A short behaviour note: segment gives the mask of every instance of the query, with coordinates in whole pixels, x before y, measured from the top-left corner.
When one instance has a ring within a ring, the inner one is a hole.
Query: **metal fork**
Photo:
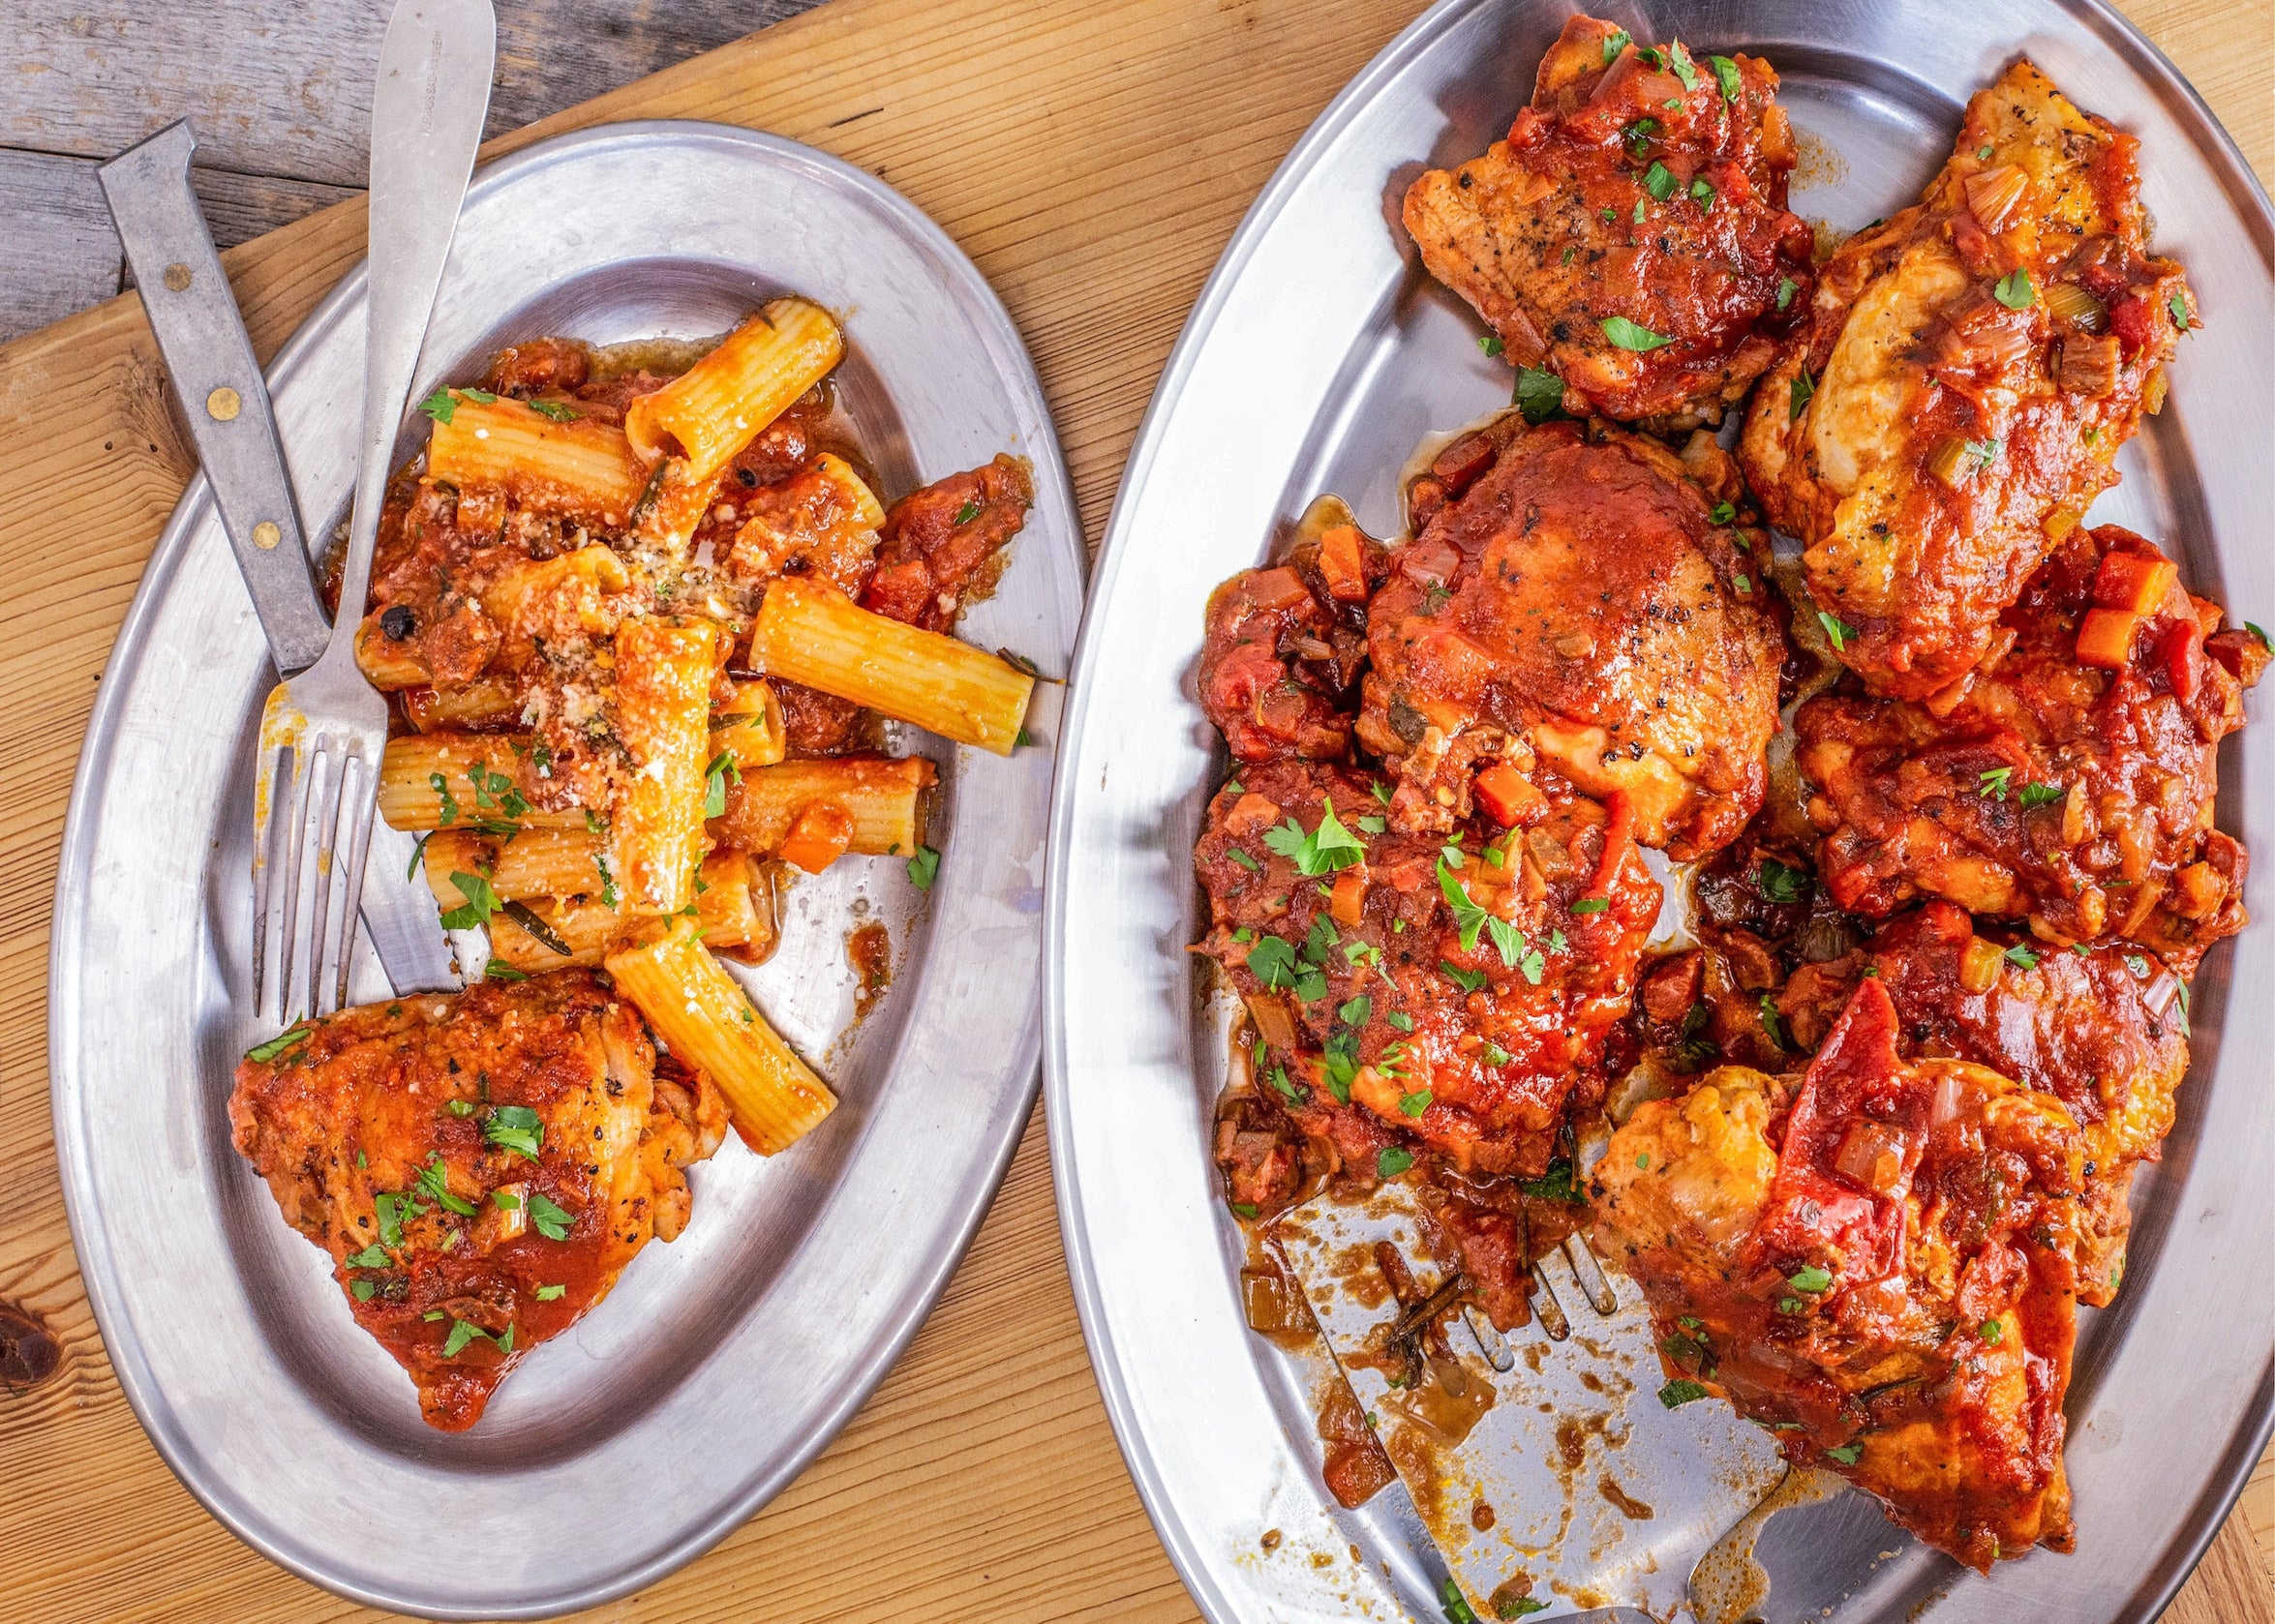
[[[366,373],[358,469],[338,609],[324,652],[314,666],[273,689],[263,710],[255,806],[255,1002],[258,1014],[272,1012],[263,998],[265,968],[275,948],[274,1017],[285,1019],[298,988],[311,1016],[346,1003],[364,869],[387,734],[387,704],[361,674],[354,648],[365,611],[376,535],[400,427],[486,114],[495,48],[495,19],[488,0],[399,0],[383,41],[373,111],[370,174]]]

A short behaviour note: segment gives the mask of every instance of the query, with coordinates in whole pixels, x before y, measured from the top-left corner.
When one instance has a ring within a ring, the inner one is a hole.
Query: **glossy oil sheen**
[[[693,1173],[693,1220],[678,1242],[649,1246],[582,1324],[530,1355],[470,1432],[446,1436],[423,1426],[409,1378],[350,1319],[324,1254],[287,1227],[264,1185],[230,1147],[226,1103],[248,1026],[249,823],[254,730],[273,673],[203,480],[196,481],[160,540],[106,672],[75,788],[57,890],[50,998],[52,1104],[74,1240],[106,1348],[135,1411],[184,1484],[243,1539],[319,1584],[377,1607],[449,1618],[541,1617],[650,1584],[731,1530],[797,1473],[875,1385],[932,1304],[998,1185],[1032,1103],[1042,1025],[1039,915],[1057,687],[1039,687],[1033,747],[1004,759],[911,733],[894,744],[939,760],[943,784],[929,838],[945,855],[928,898],[913,890],[895,858],[850,858],[789,890],[775,957],[744,977],[760,1007],[836,1088],[840,1107],[792,1151],[763,1161],[733,1138]],[[719,334],[770,296],[794,289],[837,309],[848,329],[838,393],[891,496],[1009,450],[1032,460],[1037,500],[996,592],[967,615],[963,635],[1062,674],[1081,604],[1081,535],[1044,400],[1016,333],[982,277],[946,235],[873,177],[796,143],[723,126],[655,123],[614,126],[543,143],[475,175],[412,391],[471,377],[499,346],[546,333],[602,342]],[[366,286],[360,268],[311,316],[269,373],[302,511],[321,538],[346,511],[356,437]],[[895,985],[857,1030],[845,938],[859,910],[892,929]],[[357,998],[387,995],[366,949]],[[413,414],[397,455],[424,440]]]
[[[1245,1331],[1235,1283],[1242,1248],[1209,1159],[1212,1104],[1226,1071],[1223,1021],[1187,953],[1203,918],[1190,850],[1226,758],[1193,695],[1204,603],[1219,580],[1260,559],[1317,495],[1339,492],[1377,534],[1397,529],[1395,476],[1417,440],[1507,402],[1511,373],[1476,347],[1482,325],[1424,275],[1396,223],[1403,190],[1420,169],[1475,155],[1504,132],[1570,7],[1540,0],[1446,0],[1391,44],[1320,118],[1264,193],[1219,264],[1160,384],[1119,493],[1077,660],[1051,844],[1046,1099],[1066,1246],[1093,1364],[1139,1491],[1194,1597],[1216,1624],[1438,1615],[1435,1556],[1394,1493],[1356,1515],[1338,1511],[1320,1489],[1311,1390],[1320,1371]],[[2169,406],[2119,461],[2125,481],[2091,515],[2142,529],[2179,555],[2189,584],[2249,619],[2275,606],[2267,514],[2275,510],[2275,232],[2265,196],[2200,102],[2156,51],[2097,0],[1987,0],[1933,7],[1878,0],[1672,0],[1592,7],[1640,38],[1762,54],[1783,75],[1782,98],[1811,146],[1792,206],[1849,229],[1909,202],[1945,157],[1966,98],[2024,50],[2082,105],[2138,134],[2159,247],[2186,264],[2208,326],[2184,342]],[[1840,1621],[2147,1620],[2164,1606],[2218,1525],[2266,1437],[2275,1339],[2275,1208],[2265,1198],[2275,1102],[2261,1076],[2275,1000],[2275,954],[2261,926],[2212,953],[2196,986],[2196,1056],[2164,1163],[2138,1182],[2131,1281],[2114,1309],[2086,1316],[2069,1408],[2078,1551],[2034,1554],[1980,1579],[1867,1517],[1772,1521],[1762,1552]],[[2275,850],[2261,697],[2256,726],[2224,747],[2220,821],[2265,854]],[[1638,1429],[1664,1419],[1646,1403],[1629,1411]]]

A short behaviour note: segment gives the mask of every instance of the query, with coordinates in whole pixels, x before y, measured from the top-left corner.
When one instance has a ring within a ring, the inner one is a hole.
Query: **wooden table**
[[[1324,102],[1417,10],[1419,0],[837,1],[500,139],[491,154],[566,128],[641,115],[726,119],[813,142],[885,176],[945,226],[995,283],[1032,348],[1058,420],[1089,534],[1098,535],[1151,384],[1198,287],[1247,203]],[[169,415],[155,347],[130,296],[0,348],[0,1618],[72,1621],[311,1621],[375,1617],[274,1568],[233,1540],[182,1490],[136,1427],[103,1353],[74,1265],[56,1177],[46,1102],[44,1005],[48,910],[66,796],[96,682],[146,555],[195,465]],[[992,1212],[926,1328],[856,1421],[794,1487],[710,1555],[660,1584],[588,1616],[640,1621],[1177,1621],[1196,1617],[1131,1489],[1096,1394],[1071,1304],[1038,1115]],[[2275,0],[2130,0],[2128,7],[2225,117],[2263,177],[2275,171]],[[363,209],[352,197],[227,255],[257,346],[265,357],[362,252]],[[2262,1556],[2275,1542],[2275,1479],[2260,1476],[2168,1618],[2181,1624],[2275,1622]],[[568,16],[562,1],[519,8],[538,18]],[[105,135],[100,152],[143,133]]]

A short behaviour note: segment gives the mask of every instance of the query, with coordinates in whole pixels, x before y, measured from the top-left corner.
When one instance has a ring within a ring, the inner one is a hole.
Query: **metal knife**
[[[265,384],[189,178],[196,139],[186,119],[167,127],[98,168],[98,175],[232,549],[280,674],[290,676],[316,662],[330,635]],[[360,907],[362,923],[395,992],[454,991],[463,984],[427,887],[414,870],[414,838],[375,819]]]

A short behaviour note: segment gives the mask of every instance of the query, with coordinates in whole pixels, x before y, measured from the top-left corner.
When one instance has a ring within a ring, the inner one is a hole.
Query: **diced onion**
[[[1853,1122],[1844,1133],[1835,1158],[1835,1167],[1855,1183],[1877,1193],[1886,1194],[1901,1184],[1909,1146],[1907,1134],[1896,1125],[1867,1120]]]
[[[2108,321],[2106,304],[2081,286],[2073,282],[2055,282],[2044,288],[2044,299],[2049,314],[2057,320],[2065,321],[2089,333],[2098,334],[2104,332]]]
[[[1979,937],[1972,937],[1961,954],[1958,970],[1958,981],[1967,992],[1980,994],[1987,991],[1996,983],[2005,952],[1997,946]]]
[[[1970,210],[1986,230],[1995,233],[2003,229],[2015,215],[2028,189],[2028,178],[2018,165],[2005,162],[1965,178],[1964,189]]]
[[[1972,461],[1967,454],[1965,441],[1960,436],[1951,436],[1940,440],[1929,453],[1926,464],[1928,473],[1949,488],[1957,490],[1974,470]]]

